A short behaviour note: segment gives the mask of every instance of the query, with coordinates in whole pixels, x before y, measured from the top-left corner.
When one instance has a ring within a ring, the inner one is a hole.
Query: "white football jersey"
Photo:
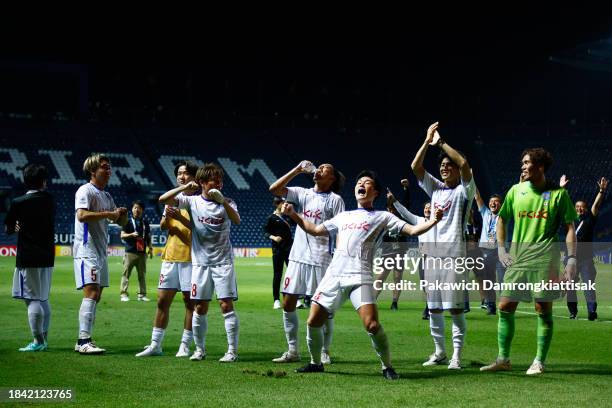
[[[295,211],[299,214],[306,220],[314,224],[318,225],[342,212],[345,208],[343,199],[337,194],[332,192],[325,193],[315,192],[313,188],[306,189],[301,187],[288,187],[288,192],[286,198],[287,202],[292,202],[295,206]],[[321,266],[328,265],[331,259],[331,248],[328,236],[316,237],[307,234],[300,228],[297,227],[292,248],[289,257],[290,261],[298,262],[310,265]]]
[[[188,196],[180,194],[175,198],[178,202],[178,208],[190,210],[191,214],[192,232],[192,243],[191,252],[192,264],[197,265],[215,265],[233,263],[233,255],[232,246],[230,240],[230,232],[231,222],[223,205],[211,200],[207,200],[201,195]],[[233,209],[237,211],[237,206],[232,200],[228,199],[228,203]]]
[[[75,232],[73,248],[73,256],[76,258],[87,258],[91,257],[96,258],[107,256],[108,240],[108,226],[110,222],[108,219],[100,219],[96,221],[84,222],[79,222],[76,214],[77,210],[82,209],[94,212],[113,211],[117,208],[109,192],[100,189],[90,183],[86,183],[77,190],[75,197]]]
[[[438,208],[443,210],[443,218],[432,229],[435,246],[449,256],[464,256],[466,252],[464,231],[465,231],[468,218],[468,212],[472,205],[476,188],[473,177],[469,182],[462,181],[454,188],[450,188],[426,171],[423,180],[419,180],[419,185],[431,198],[432,213]]]
[[[355,284],[372,283],[372,267],[376,248],[381,244],[383,235],[388,231],[398,236],[402,229],[407,223],[391,213],[386,211],[368,210],[360,208],[356,210],[343,212],[322,224],[328,232],[337,234],[337,244],[332,261],[326,273],[335,276],[353,276],[356,280]]]

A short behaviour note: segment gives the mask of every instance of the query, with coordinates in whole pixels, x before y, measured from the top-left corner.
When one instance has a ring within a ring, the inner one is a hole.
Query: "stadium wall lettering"
[[[250,185],[245,176],[252,178],[257,173],[269,184],[273,183],[277,178],[265,161],[259,158],[253,158],[246,166],[226,157],[220,157],[216,160],[223,168],[228,179],[240,190],[250,190]],[[113,175],[109,181],[109,186],[114,187],[123,186],[120,176],[143,187],[152,187],[156,184],[146,176],[145,165],[140,158],[131,153],[115,153],[105,153],[110,157],[113,164]],[[38,149],[37,154],[50,160],[58,176],[51,179],[51,183],[57,185],[78,185],[83,183],[82,172],[80,168],[73,168],[69,163],[68,158],[75,160],[73,152],[68,150]],[[0,169],[17,181],[22,182],[22,168],[35,158],[27,157],[25,153],[16,148],[8,148],[2,147],[0,150],[9,160],[0,161]],[[174,167],[179,160],[190,160],[200,164],[204,162],[194,156],[184,155],[163,155],[158,158],[158,162],[171,185],[175,184]]]

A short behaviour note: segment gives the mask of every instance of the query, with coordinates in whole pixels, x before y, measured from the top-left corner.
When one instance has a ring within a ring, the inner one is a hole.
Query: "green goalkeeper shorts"
[[[536,302],[551,302],[561,297],[561,291],[551,288],[547,288],[543,285],[551,282],[558,282],[559,278],[559,262],[552,262],[549,267],[543,266],[531,268],[518,268],[510,266],[505,273],[501,296],[516,302],[531,302],[534,298]]]

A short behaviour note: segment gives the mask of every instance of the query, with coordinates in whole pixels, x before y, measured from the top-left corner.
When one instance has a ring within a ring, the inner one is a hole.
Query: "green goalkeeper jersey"
[[[573,223],[577,216],[575,209],[566,190],[549,182],[543,191],[537,190],[530,181],[514,185],[508,192],[498,215],[507,223],[514,218],[514,225],[511,252],[516,268],[526,268],[549,265],[559,260],[560,256],[558,241],[559,228],[563,225]]]

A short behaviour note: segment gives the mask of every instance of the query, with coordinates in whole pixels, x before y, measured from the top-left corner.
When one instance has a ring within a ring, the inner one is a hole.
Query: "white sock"
[[[96,320],[97,314],[97,306],[98,302],[96,301],[94,301],[93,311],[92,324],[92,330]]]
[[[184,344],[188,347],[189,347],[194,338],[193,333],[192,331],[184,329],[181,341]]]
[[[311,363],[316,364],[321,364],[321,352],[323,340],[323,332],[322,327],[312,327],[308,325],[307,328],[307,343],[308,347],[311,357]]]
[[[388,339],[386,334],[382,326],[379,326],[379,330],[374,334],[368,332],[373,346],[381,362],[383,370],[391,366],[390,357],[390,349]]]
[[[289,352],[294,354],[298,353],[298,333],[299,321],[296,311],[290,312],[283,311],[283,320],[284,326],[288,347]]]
[[[28,317],[30,327],[35,343],[40,344],[44,343],[43,328],[44,315],[44,311],[39,301],[31,300],[32,301],[27,301]]]
[[[79,339],[87,339],[91,337],[95,317],[96,301],[92,299],[88,298],[83,298],[79,312]]]
[[[451,315],[453,324],[452,327],[452,331],[453,349],[454,347],[453,355],[453,359],[460,359],[462,350],[464,343],[466,332],[466,322],[465,315],[466,314],[462,313],[457,315]]]
[[[322,352],[329,353],[329,351],[333,336],[334,324],[334,319],[328,318],[325,322],[324,326],[323,327],[324,336]]]
[[[430,332],[434,342],[435,346],[435,353],[439,356],[445,353],[445,336],[444,338],[445,326],[444,317],[443,313],[430,313]]]
[[[43,334],[46,340],[50,324],[51,312],[50,304],[49,303],[47,299],[46,301],[40,302],[42,308],[44,312],[43,329]]]
[[[223,315],[225,322],[225,328],[227,337],[228,347],[228,352],[232,353],[237,354],[238,341],[239,335],[239,320],[237,315],[234,310],[224,314]]]
[[[205,351],[205,343],[207,328],[207,315],[201,315],[194,311],[192,321],[192,327],[194,339],[197,348],[202,349],[200,350]]]
[[[154,327],[152,331],[151,344],[152,347],[155,348],[161,347],[163,340],[165,332],[165,329],[161,328]]]

